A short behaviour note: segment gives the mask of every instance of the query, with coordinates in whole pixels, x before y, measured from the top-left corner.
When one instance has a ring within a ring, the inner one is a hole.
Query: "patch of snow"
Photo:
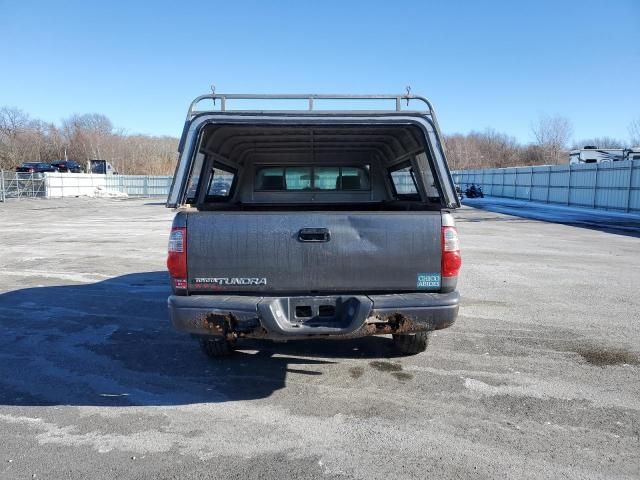
[[[97,186],[93,195],[97,198],[128,198],[128,193],[108,189],[103,186]]]

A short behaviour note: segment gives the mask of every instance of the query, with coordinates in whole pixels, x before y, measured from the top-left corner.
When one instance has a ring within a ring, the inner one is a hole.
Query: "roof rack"
[[[372,113],[396,112],[409,113],[417,113],[435,116],[431,101],[421,96],[406,94],[353,95],[345,94],[221,94],[214,93],[199,96],[192,101],[186,118],[191,119],[195,114],[210,112],[249,112],[248,110],[228,108],[227,101],[232,100],[259,100],[263,101],[286,100],[306,100],[308,108],[301,108],[284,110],[265,108],[250,111],[251,112],[299,112],[310,112],[333,113],[337,112]],[[347,100],[365,100],[374,101],[391,100],[395,101],[395,109],[384,108],[369,110],[339,110],[317,109],[314,103],[315,100],[331,100],[337,102]],[[196,108],[201,101],[211,100],[216,108],[200,110]],[[420,102],[425,108],[415,110],[408,108],[411,101]],[[216,107],[216,100],[220,100],[220,106]],[[402,101],[406,102],[406,110],[402,105]]]

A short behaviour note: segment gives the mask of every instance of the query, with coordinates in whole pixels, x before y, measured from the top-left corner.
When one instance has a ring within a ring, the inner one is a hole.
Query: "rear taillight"
[[[177,228],[172,228],[169,239],[168,249],[167,266],[169,272],[175,283],[176,288],[186,288],[187,266],[186,228],[179,227]]]
[[[442,277],[454,277],[458,275],[462,263],[461,259],[459,241],[455,227],[449,226],[442,226]]]

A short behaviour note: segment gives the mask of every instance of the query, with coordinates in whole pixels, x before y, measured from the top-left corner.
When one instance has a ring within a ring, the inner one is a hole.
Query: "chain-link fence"
[[[45,179],[45,175],[41,173],[23,173],[0,171],[0,201],[4,202],[6,198],[35,197],[46,197]]]

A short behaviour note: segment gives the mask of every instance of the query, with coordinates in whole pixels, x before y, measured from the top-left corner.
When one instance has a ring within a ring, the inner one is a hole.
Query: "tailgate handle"
[[[301,228],[298,233],[298,240],[302,242],[327,242],[331,239],[330,232],[327,228]]]

